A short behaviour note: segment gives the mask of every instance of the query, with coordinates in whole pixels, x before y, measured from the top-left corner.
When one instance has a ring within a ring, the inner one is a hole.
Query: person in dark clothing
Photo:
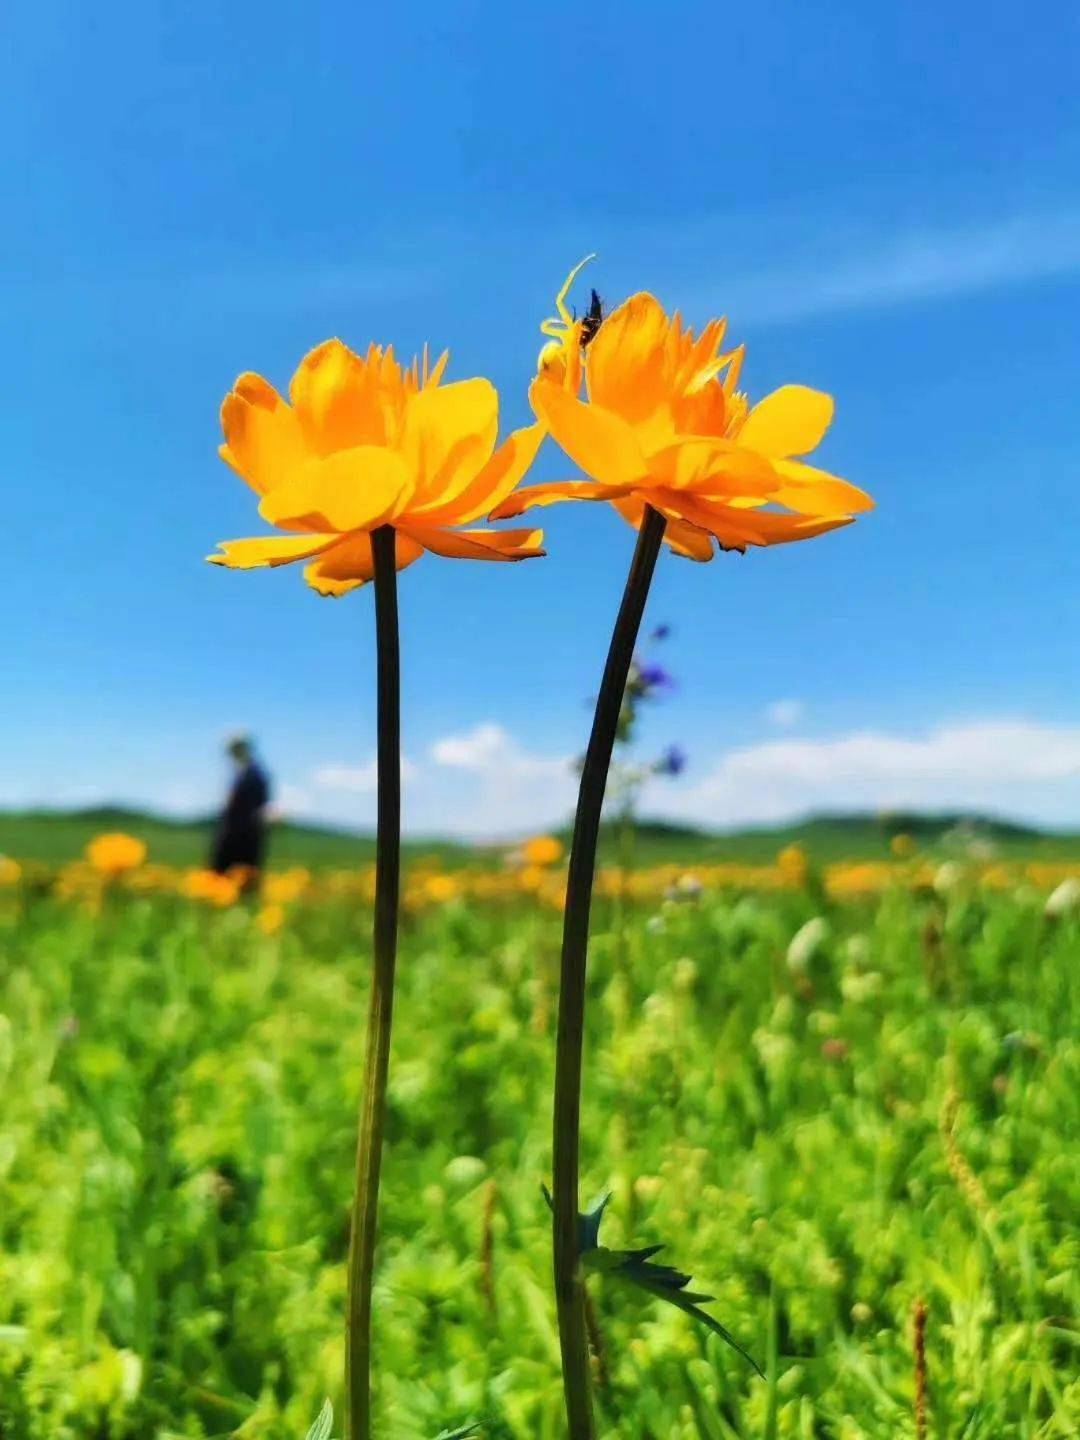
[[[235,767],[234,779],[225,805],[215,830],[209,868],[222,874],[240,866],[250,873],[246,888],[255,888],[264,859],[266,843],[266,810],[270,797],[270,788],[267,776],[254,757],[252,742],[247,735],[239,735],[230,739],[226,747]]]

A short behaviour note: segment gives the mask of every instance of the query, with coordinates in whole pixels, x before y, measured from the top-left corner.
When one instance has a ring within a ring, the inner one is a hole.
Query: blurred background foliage
[[[757,827],[721,833],[675,824],[637,820],[634,825],[633,855],[641,863],[767,862],[785,845],[798,844],[817,861],[888,858],[896,834],[910,835],[924,852],[940,856],[968,853],[973,845],[984,847],[992,858],[1080,858],[1080,835],[1048,832],[995,818],[952,814],[855,814],[813,815],[800,823]],[[130,809],[97,807],[80,810],[0,811],[0,854],[56,865],[80,856],[91,839],[103,831],[121,830],[145,841],[155,862],[188,866],[202,863],[210,848],[214,819],[178,820]],[[373,861],[374,837],[282,819],[273,827],[272,860],[279,866],[301,865],[317,869]],[[452,840],[406,839],[404,854],[454,866],[502,856],[505,845],[482,847]],[[606,825],[601,854],[613,859],[621,853],[619,819]]]

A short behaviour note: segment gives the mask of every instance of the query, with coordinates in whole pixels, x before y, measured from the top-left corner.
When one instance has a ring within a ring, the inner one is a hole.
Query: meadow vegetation
[[[953,863],[947,871],[914,853],[846,888],[790,852],[765,875],[670,866],[626,886],[601,874],[590,959],[583,1122],[583,1194],[612,1193],[602,1236],[609,1247],[657,1245],[715,1301],[707,1307],[761,1362],[766,1379],[684,1314],[601,1276],[589,1282],[599,1432],[625,1440],[916,1436],[914,1307],[925,1301],[927,1434],[951,1440],[1049,1440],[1080,1428],[1080,1035],[1080,911],[1062,870]],[[4,1440],[132,1440],[222,1436],[301,1440],[327,1395],[340,1409],[346,1253],[371,934],[365,877],[278,877],[261,900],[234,903],[175,884],[112,880],[25,866],[0,889],[0,1427]],[[519,867],[499,889],[427,863],[406,881],[376,1284],[375,1424],[386,1440],[428,1440],[444,1427],[479,1421],[482,1436],[560,1440],[565,1425],[551,1284],[551,1219],[539,1187],[550,1178],[550,1106],[560,933],[559,866]]]

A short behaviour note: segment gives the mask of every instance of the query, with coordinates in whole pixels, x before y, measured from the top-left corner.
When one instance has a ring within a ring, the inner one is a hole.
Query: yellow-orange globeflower
[[[541,352],[538,373],[529,391],[534,410],[566,453],[592,479],[541,484],[515,492],[493,509],[492,519],[517,515],[530,507],[569,499],[608,500],[637,529],[648,505],[666,516],[665,540],[677,553],[699,562],[712,559],[714,538],[724,548],[737,550],[809,538],[850,522],[856,513],[873,507],[870,498],[855,486],[804,462],[826,433],[834,406],[830,396],[799,385],[784,385],[752,407],[737,387],[744,347],[722,351],[726,321],[711,320],[697,337],[648,293],[636,293],[601,321],[593,310],[577,321],[566,308],[566,295],[575,270],[557,298],[558,315],[540,327],[551,338]],[[579,397],[583,378],[588,399]]]
[[[185,876],[182,886],[182,893],[188,898],[207,902],[222,908],[232,905],[239,899],[241,892],[241,885],[238,879],[231,873],[224,874],[209,870],[198,869],[190,872]]]
[[[85,855],[91,866],[100,873],[113,877],[135,869],[143,863],[147,854],[147,844],[141,840],[121,832],[111,832],[98,835],[86,845]]]
[[[529,838],[522,847],[522,854],[527,865],[537,867],[547,867],[558,863],[563,855],[563,845],[557,837],[546,835]]]
[[[259,374],[241,374],[222,406],[221,417],[225,440],[219,452],[259,495],[259,515],[286,534],[223,542],[211,562],[242,570],[306,560],[305,579],[321,595],[341,595],[373,577],[371,531],[388,524],[395,529],[397,569],[403,569],[427,550],[450,558],[511,562],[542,555],[542,530],[453,529],[486,516],[519,482],[534,459],[545,430],[541,423],[515,431],[497,449],[498,393],[488,380],[477,378],[441,385],[446,354],[429,370],[427,359],[403,369],[389,348],[372,345],[363,357],[333,338],[308,353],[291,381],[288,404]]]

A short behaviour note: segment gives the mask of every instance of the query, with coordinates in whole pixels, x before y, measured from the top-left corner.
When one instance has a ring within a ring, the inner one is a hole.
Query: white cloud
[[[537,753],[520,744],[503,726],[488,720],[462,732],[439,737],[431,746],[422,766],[403,758],[403,816],[406,830],[414,834],[453,835],[474,838],[502,838],[560,824],[571,813],[577,789],[570,755]],[[282,810],[294,817],[370,830],[375,820],[377,777],[374,757],[359,764],[327,763],[316,768],[301,784],[283,783],[278,790]]]
[[[464,733],[441,738],[431,746],[431,758],[443,774],[439,787],[441,824],[434,828],[479,836],[498,836],[543,829],[566,820],[572,809],[577,791],[572,755],[536,753],[523,747],[499,723],[485,722]],[[416,826],[431,811],[433,798],[418,796],[415,812]]]
[[[569,756],[541,756],[525,750],[515,742],[503,727],[493,722],[485,722],[462,734],[441,738],[431,748],[432,759],[441,766],[500,776],[529,777],[564,776],[570,764]]]
[[[830,240],[830,253],[841,256],[826,265],[779,265],[753,274],[728,276],[725,285],[727,305],[740,323],[780,323],[828,313],[876,308],[984,291],[993,288],[1080,273],[1080,209],[1039,214],[1023,214],[949,228],[925,228],[882,239]]]
[[[789,728],[795,725],[802,719],[805,707],[802,701],[795,699],[782,699],[771,703],[765,708],[765,717],[769,723],[779,728]]]
[[[305,786],[285,781],[276,786],[273,794],[271,808],[278,815],[289,818],[316,813],[317,807],[309,790]]]
[[[716,825],[778,821],[812,810],[904,808],[921,809],[977,809],[1053,823],[1075,823],[1080,807],[1080,727],[1047,725],[1036,722],[989,719],[940,727],[917,737],[871,730],[825,739],[783,739],[732,750],[721,756],[699,782],[682,785],[666,799],[658,788],[649,795],[665,813]]]
[[[705,755],[692,754],[690,769],[681,778],[650,781],[645,795],[644,812],[716,828],[783,821],[814,811],[848,809],[976,810],[1068,828],[1080,826],[1080,724],[1057,725],[1031,720],[984,718],[913,732],[865,730],[818,738],[789,734]],[[533,750],[493,720],[435,740],[423,762],[403,764],[405,825],[410,834],[500,838],[545,830],[570,819],[576,799],[577,781],[571,753]],[[376,821],[375,765],[368,758],[359,764],[327,763],[311,771],[275,776],[275,797],[280,810],[292,817],[370,830]],[[0,804],[84,805],[122,798],[132,805],[177,812],[205,812],[220,802],[221,795],[194,784],[160,784],[150,771],[130,776],[108,792],[73,775],[62,783],[0,777]]]
[[[372,757],[367,761],[357,766],[338,763],[326,764],[317,768],[311,776],[310,784],[321,790],[341,791],[353,794],[368,794],[376,792],[378,776],[376,758]],[[403,755],[401,762],[401,773],[403,782],[414,778],[417,772],[415,766]]]

